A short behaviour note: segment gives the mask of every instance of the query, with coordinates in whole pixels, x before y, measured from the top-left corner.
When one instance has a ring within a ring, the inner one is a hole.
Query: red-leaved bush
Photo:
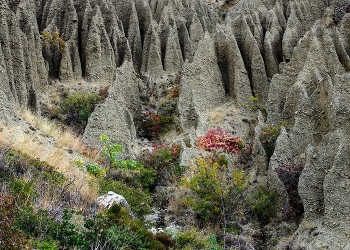
[[[231,134],[227,132],[224,132],[222,128],[218,127],[219,128],[212,129],[207,132],[204,136],[199,136],[196,146],[207,151],[218,151],[228,153],[239,153],[240,151],[240,147],[243,143],[242,139],[238,137],[236,137]]]

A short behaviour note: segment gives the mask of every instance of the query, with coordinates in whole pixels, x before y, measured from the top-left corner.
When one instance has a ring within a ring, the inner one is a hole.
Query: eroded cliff
[[[203,1],[177,0],[166,1],[160,0],[66,0],[20,1],[0,0],[0,94],[2,98],[1,112],[2,120],[11,125],[15,116],[13,110],[17,107],[23,106],[39,112],[43,93],[55,78],[68,85],[78,81],[96,85],[110,85],[108,98],[97,106],[90,118],[84,135],[85,141],[92,142],[98,140],[98,134],[105,133],[114,141],[120,141],[129,152],[138,152],[138,141],[134,120],[142,111],[142,82],[138,74],[154,78],[156,82],[167,74],[182,70],[176,124],[178,141],[190,136],[192,145],[196,137],[209,129],[213,124],[209,112],[219,108],[243,112],[253,122],[258,119],[247,109],[250,96],[255,95],[260,105],[266,109],[266,120],[261,116],[255,130],[251,176],[252,181],[260,181],[276,187],[283,197],[286,192],[275,171],[278,166],[292,162],[303,162],[305,166],[300,177],[298,190],[305,210],[303,219],[291,238],[295,245],[311,249],[346,249],[350,247],[349,232],[350,221],[349,132],[350,107],[349,101],[350,85],[350,14],[346,14],[336,26],[326,27],[325,21],[338,1],[302,0],[241,0],[232,7],[217,14]],[[259,140],[259,133],[267,124],[275,125],[285,121],[292,127],[281,131],[273,154],[269,161]],[[42,34],[46,30],[50,32],[59,30],[65,41],[65,47],[59,56],[58,65],[48,59],[52,54],[48,53]],[[251,133],[249,126],[240,128],[237,124],[241,122],[234,118],[226,118],[225,129],[244,137]],[[183,160],[194,153],[192,148],[190,153],[183,153]],[[283,249],[283,241],[274,249]]]

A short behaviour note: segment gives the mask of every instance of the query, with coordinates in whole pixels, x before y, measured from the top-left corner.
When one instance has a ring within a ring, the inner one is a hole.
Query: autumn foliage
[[[218,127],[219,128],[212,129],[208,131],[205,135],[201,136],[199,136],[196,146],[207,151],[211,152],[216,151],[228,153],[239,153],[240,151],[241,146],[243,145],[243,140],[238,137],[236,137],[231,134],[227,132],[224,132],[222,128]]]

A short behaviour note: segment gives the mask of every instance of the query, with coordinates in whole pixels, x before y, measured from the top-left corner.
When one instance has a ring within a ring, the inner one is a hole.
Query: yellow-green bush
[[[229,212],[234,213],[243,192],[248,187],[248,177],[245,176],[243,171],[238,169],[229,170],[227,166],[221,163],[228,162],[221,159],[207,157],[198,159],[195,163],[191,165],[190,169],[188,174],[184,176],[182,183],[185,187],[189,188],[193,193],[193,197],[188,197],[187,202],[204,222],[218,222],[226,227],[226,216]]]
[[[64,52],[66,45],[63,34],[62,35],[58,29],[55,29],[57,30],[51,32],[47,30],[45,30],[41,33],[41,37],[43,41],[43,55],[45,59],[49,62],[49,75],[52,77],[58,78],[59,76],[59,68],[61,61],[62,57],[62,53]]]

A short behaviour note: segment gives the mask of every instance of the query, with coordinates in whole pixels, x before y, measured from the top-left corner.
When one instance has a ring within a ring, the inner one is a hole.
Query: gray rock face
[[[180,127],[184,130],[193,127],[200,130],[205,130],[205,115],[208,110],[220,105],[223,101],[225,96],[225,92],[219,67],[218,67],[214,44],[213,40],[208,33],[206,33],[204,39],[200,41],[198,47],[199,47],[194,56],[193,62],[186,62],[183,68],[183,73],[180,84],[180,90],[178,106]]]
[[[302,0],[240,0],[233,7],[221,14],[222,19],[218,23],[209,7],[202,0],[63,0],[23,1],[0,0],[0,119],[8,123],[16,118],[13,111],[19,105],[40,111],[40,95],[49,78],[54,77],[66,82],[82,79],[95,84],[111,84],[108,97],[105,102],[98,105],[89,120],[84,136],[86,142],[95,143],[103,132],[113,141],[121,143],[127,152],[137,152],[134,118],[141,112],[141,105],[137,73],[146,74],[156,78],[167,72],[182,70],[180,93],[177,111],[178,132],[190,133],[191,141],[208,130],[208,112],[226,103],[242,108],[248,106],[250,96],[257,94],[261,106],[267,108],[266,122],[261,115],[255,131],[252,170],[253,178],[275,187],[283,195],[287,195],[274,170],[280,165],[291,162],[303,162],[305,166],[299,181],[299,193],[305,209],[304,219],[293,236],[296,245],[304,246],[308,249],[346,249],[350,247],[348,233],[350,208],[349,199],[350,109],[349,102],[350,84],[350,14],[345,14],[337,27],[326,28],[323,23],[325,18],[338,1]],[[283,128],[277,140],[275,151],[269,162],[258,138],[261,129],[268,124],[276,125],[283,121],[291,124],[290,130]],[[64,35],[65,47],[55,68],[50,61],[52,57],[40,35],[43,30],[52,31],[58,30]],[[185,160],[196,156],[196,149],[183,153]],[[275,249],[284,249],[281,244]]]
[[[163,73],[163,69],[161,57],[160,42],[158,34],[158,26],[156,22],[152,21],[150,24],[145,37],[144,42],[143,54],[142,55],[143,61],[142,59],[141,73],[145,74],[146,72],[153,76],[157,77],[161,75]]]
[[[131,142],[136,138],[133,122],[133,118],[139,109],[129,103],[139,103],[139,95],[134,90],[127,92],[113,90],[115,81],[116,69],[122,65],[129,65],[121,70],[122,74],[130,73],[134,71],[154,77],[160,76],[164,71],[178,71],[182,66],[185,59],[192,59],[195,47],[191,43],[197,43],[206,29],[213,29],[216,21],[214,15],[208,7],[199,0],[189,2],[176,0],[168,1],[122,0],[124,1],[110,0],[97,1],[93,0],[56,0],[34,1],[25,0],[18,2],[7,0],[1,0],[0,45],[0,69],[2,73],[0,85],[8,100],[18,106],[29,107],[34,110],[40,111],[40,95],[49,78],[58,78],[63,82],[72,82],[83,79],[88,82],[104,85],[114,82],[110,88],[111,96],[105,103],[98,107],[90,120],[85,136],[88,141],[97,141],[100,134],[104,132],[117,141],[123,142],[128,151],[132,147]],[[65,42],[64,50],[59,53],[53,54],[50,43],[42,40],[40,34],[43,30],[50,32],[59,31]],[[111,125],[107,117],[117,115],[115,125]],[[132,90],[135,84],[130,84]],[[137,81],[128,77],[128,80]],[[110,126],[115,126],[115,131]]]
[[[216,52],[217,56],[218,64],[224,85],[226,95],[231,97],[235,102],[238,105],[246,106],[252,93],[248,73],[245,67],[244,62],[241,56],[240,50],[235,37],[233,34],[232,29],[229,25],[223,26],[217,26],[216,40]]]
[[[0,86],[3,86],[2,90],[10,101],[17,105],[22,105],[27,106],[35,110],[39,110],[39,91],[42,86],[46,84],[47,78],[47,70],[45,66],[44,60],[41,56],[41,44],[38,26],[36,20],[35,6],[33,2],[27,3],[21,2],[16,5],[9,5],[7,1],[1,1],[0,18],[0,37],[1,45],[0,50],[1,60],[0,58],[2,72],[5,73],[2,77]]]
[[[10,127],[14,126],[14,122],[16,118],[15,119],[14,107],[11,103],[7,98],[6,94],[2,91],[0,89],[0,113],[1,119],[0,121],[1,125],[9,126]],[[0,78],[0,80],[4,80],[2,79]]]
[[[155,76],[160,75],[163,69],[171,71],[178,70],[182,65],[184,60],[192,56],[193,50],[191,46],[192,40],[198,43],[199,35],[193,35],[197,27],[203,27],[201,32],[215,26],[215,20],[214,15],[208,7],[199,0],[190,3],[174,0],[168,2],[139,0],[135,1],[127,0],[120,1],[112,0],[97,1],[93,0],[71,0],[19,1],[1,0],[1,15],[0,36],[1,42],[0,61],[9,81],[1,83],[2,89],[9,99],[17,104],[39,110],[40,96],[40,90],[47,82],[49,70],[49,77],[58,78],[62,81],[67,82],[84,79],[91,82],[105,84],[111,83],[115,74],[115,70],[126,61],[132,61],[135,72],[149,73]],[[39,35],[44,29],[50,32],[59,30],[65,41],[65,48],[53,66],[50,60],[54,55],[45,49]],[[172,31],[162,35],[157,28],[161,18],[171,20]],[[194,16],[195,22],[186,28],[185,23],[190,23]],[[191,40],[189,36],[189,30],[193,30]]]
[[[104,22],[100,8],[96,5],[94,12],[89,28],[86,44],[86,67],[85,69],[88,81],[99,81],[100,78],[103,81],[110,82],[113,80],[114,72],[116,67],[114,57],[113,49],[109,41],[107,32],[104,27]]]
[[[99,138],[102,133],[107,135],[113,142],[117,142],[121,144],[126,152],[135,152],[136,148],[136,132],[133,119],[138,115],[141,110],[140,96],[138,86],[139,79],[136,76],[133,70],[133,66],[131,62],[125,62],[116,72],[115,80],[110,87],[108,91],[108,96],[104,102],[96,106],[95,110],[90,117],[83,137],[86,142],[93,143],[99,140]]]
[[[177,32],[177,28],[175,24],[174,25],[174,26],[170,28],[169,35],[166,44],[164,59],[164,70],[167,71],[171,72],[175,72],[181,68],[183,64],[183,58],[179,41]]]
[[[284,163],[293,162],[304,162],[305,166],[299,181],[299,193],[305,209],[304,220],[295,234],[295,243],[310,249],[318,249],[322,247],[328,247],[332,249],[343,249],[349,242],[348,236],[344,232],[348,230],[349,220],[349,201],[350,196],[347,191],[350,183],[348,175],[349,141],[348,130],[349,109],[348,94],[350,76],[347,72],[348,55],[343,46],[343,37],[348,35],[350,30],[341,27],[329,29],[325,29],[320,21],[317,21],[293,50],[291,62],[285,66],[281,74],[274,76],[272,80],[267,103],[268,123],[276,124],[283,120],[294,125],[289,132],[283,132],[278,138],[275,150],[269,165],[270,181],[280,186],[279,181],[274,172],[275,168]],[[310,230],[315,230],[315,233],[309,234]],[[342,30],[343,34],[338,31]]]

